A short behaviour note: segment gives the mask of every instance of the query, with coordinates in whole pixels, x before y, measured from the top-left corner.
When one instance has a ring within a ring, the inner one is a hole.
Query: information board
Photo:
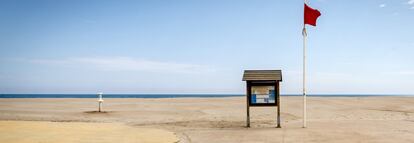
[[[253,104],[276,104],[275,93],[275,87],[273,86],[251,86],[251,96],[250,103]]]

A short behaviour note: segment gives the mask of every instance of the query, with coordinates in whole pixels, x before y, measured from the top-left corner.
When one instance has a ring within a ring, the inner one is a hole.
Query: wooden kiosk
[[[281,70],[245,70],[242,81],[246,81],[246,91],[247,111],[247,115],[246,126],[250,128],[250,107],[258,107],[277,106],[277,128],[281,128],[280,123],[280,84],[278,83],[282,81],[282,75]]]

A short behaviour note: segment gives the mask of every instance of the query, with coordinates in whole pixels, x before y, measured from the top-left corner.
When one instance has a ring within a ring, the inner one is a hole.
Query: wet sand
[[[0,99],[0,120],[6,121],[28,121],[42,124],[46,123],[61,124],[65,127],[67,123],[80,124],[86,128],[76,128],[78,133],[82,129],[89,130],[90,124],[108,124],[108,126],[121,126],[116,128],[126,128],[122,130],[111,130],[115,134],[124,135],[137,133],[134,139],[139,142],[163,142],[159,139],[166,139],[165,134],[170,134],[176,137],[176,141],[183,143],[212,142],[238,143],[243,142],[272,142],[276,143],[289,142],[295,143],[300,142],[316,143],[321,142],[338,143],[361,142],[367,143],[388,142],[410,143],[414,141],[414,97],[308,97],[308,128],[302,128],[302,97],[281,97],[281,108],[282,128],[276,128],[276,107],[257,107],[251,108],[251,128],[246,128],[246,103],[244,97],[228,97],[224,98],[176,98],[154,99],[133,99],[119,98],[105,99],[104,105],[104,113],[95,112],[98,106],[96,99],[65,98],[55,99]],[[0,133],[0,141],[21,133],[15,132],[6,132],[4,122],[0,122],[1,129],[8,134]],[[157,129],[158,133],[152,133],[150,137],[142,141],[143,137],[139,137],[138,133]],[[109,142],[104,138],[95,142]],[[75,142],[89,142],[85,138]],[[72,134],[74,136],[84,137],[84,134]],[[15,126],[28,122],[15,122]],[[119,142],[128,142],[133,140],[126,139]],[[46,130],[38,134],[48,134]],[[166,142],[176,142],[172,138]],[[64,134],[55,131],[55,135]],[[113,142],[120,138],[115,136]],[[30,130],[25,133],[32,134]],[[66,130],[74,130],[74,128]]]

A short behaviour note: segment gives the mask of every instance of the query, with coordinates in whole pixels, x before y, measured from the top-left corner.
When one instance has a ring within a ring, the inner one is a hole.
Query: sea
[[[244,94],[103,94],[104,99],[105,98],[210,98],[231,97],[241,97],[246,95]],[[96,94],[0,94],[0,98],[96,98],[99,96]],[[413,95],[409,95],[387,94],[310,94],[306,96],[313,97],[359,97],[382,96],[403,96],[414,97]],[[283,94],[280,96],[302,96],[299,94]]]

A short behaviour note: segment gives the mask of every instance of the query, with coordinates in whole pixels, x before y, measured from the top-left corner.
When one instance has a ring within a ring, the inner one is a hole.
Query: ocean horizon
[[[245,96],[245,94],[103,94],[103,98],[191,98],[189,97],[196,98],[208,98],[229,97],[236,97]],[[0,98],[96,98],[99,96],[96,94],[0,94]],[[382,96],[394,96],[414,97],[414,95],[402,94],[309,94],[306,96],[313,97],[361,97]],[[303,96],[300,94],[281,94],[281,96]]]

